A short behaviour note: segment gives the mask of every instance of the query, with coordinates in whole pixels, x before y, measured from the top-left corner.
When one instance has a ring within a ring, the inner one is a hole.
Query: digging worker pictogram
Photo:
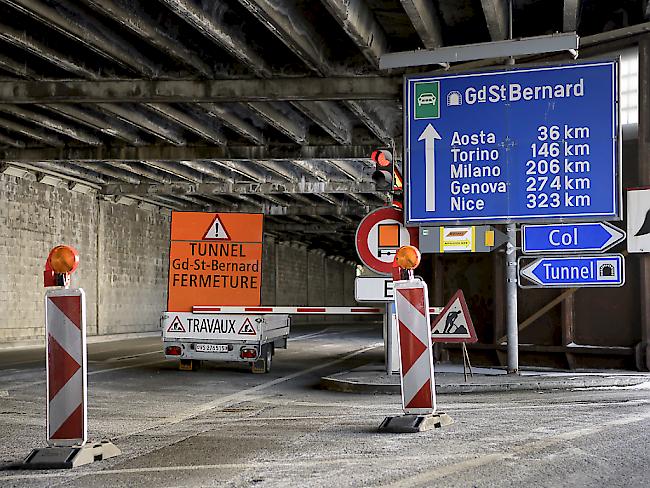
[[[444,333],[451,333],[452,330],[459,315],[461,315],[461,311],[451,311],[448,315],[445,322],[445,326],[443,332]]]

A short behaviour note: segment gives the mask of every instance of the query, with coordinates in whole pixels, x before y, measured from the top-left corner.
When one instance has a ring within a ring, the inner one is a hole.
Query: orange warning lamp
[[[400,268],[410,270],[416,268],[420,264],[421,258],[421,253],[416,247],[408,245],[410,246],[402,246],[397,252],[394,259],[396,266]]]
[[[79,262],[79,256],[77,250],[70,246],[64,245],[60,245],[52,249],[49,254],[46,262],[44,274],[44,286],[66,286],[69,282],[69,275],[77,269]]]
[[[48,260],[53,270],[58,273],[72,273],[77,269],[79,262],[78,252],[70,246],[62,245],[52,249],[49,255]]]

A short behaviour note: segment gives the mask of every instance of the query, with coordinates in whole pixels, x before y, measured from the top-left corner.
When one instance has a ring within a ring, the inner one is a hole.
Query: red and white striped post
[[[430,332],[430,320],[427,284],[420,279],[400,280],[394,283],[398,329],[398,347],[399,351],[403,409],[406,414],[430,414],[436,411],[434,372]]]
[[[18,467],[22,469],[47,469],[72,468],[119,455],[121,451],[108,440],[95,443],[87,443],[87,364],[86,341],[86,299],[83,289],[69,289],[71,275],[79,265],[79,256],[76,250],[69,246],[57,246],[49,253],[44,272],[44,287],[64,287],[46,291],[45,298],[46,363],[46,382],[47,400],[46,415],[47,447],[33,450]]]
[[[47,443],[52,446],[63,446],[84,445],[87,441],[87,392],[86,321],[86,303],[84,291],[80,289],[60,289],[58,290],[47,290],[45,298],[45,307],[47,347]]]
[[[402,400],[402,405],[405,415],[386,418],[379,428],[380,432],[396,432],[400,433],[424,431],[431,427],[440,427],[453,422],[449,416],[443,413],[437,414],[430,320],[430,313],[427,284],[421,279],[413,277],[413,269],[418,266],[421,256],[419,250],[412,246],[402,246],[395,255],[394,291],[398,332],[398,339]]]

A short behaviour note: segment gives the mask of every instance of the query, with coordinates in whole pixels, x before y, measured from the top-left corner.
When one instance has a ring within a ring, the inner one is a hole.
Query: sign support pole
[[[507,224],[506,229],[509,241],[507,245],[505,262],[506,272],[506,320],[507,342],[507,360],[508,364],[507,369],[509,374],[518,374],[518,322],[517,299],[518,290],[517,279],[516,238],[516,224]]]
[[[507,370],[508,374],[518,374],[518,322],[517,299],[518,289],[517,278],[517,255],[516,251],[517,237],[517,228],[515,223],[511,223],[506,225],[508,240],[506,251],[506,320],[507,342]],[[513,9],[512,0],[509,0],[509,39],[512,39],[513,29]],[[507,65],[512,66],[516,63],[514,57],[509,57],[506,62]]]
[[[384,305],[383,322],[384,344],[385,369],[387,374],[391,374],[392,369],[391,360],[392,339],[391,334],[391,324],[390,307],[388,303]]]
[[[640,185],[650,184],[650,169],[647,163],[650,152],[650,125],[647,121],[650,114],[648,107],[650,100],[650,83],[646,72],[650,66],[650,41],[647,37],[639,45],[639,73],[643,74],[639,80],[639,121],[638,136],[639,150],[638,154],[639,180]],[[637,367],[641,370],[650,370],[650,299],[648,295],[650,291],[650,254],[641,254],[639,258],[640,268],[641,338],[641,342],[637,345],[636,356]]]

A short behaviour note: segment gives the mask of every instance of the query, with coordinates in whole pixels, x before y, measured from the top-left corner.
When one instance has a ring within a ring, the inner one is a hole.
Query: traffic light
[[[374,150],[370,158],[375,162],[375,170],[372,175],[372,179],[374,182],[377,190],[382,190],[393,191],[394,172],[394,167],[393,156],[391,152],[387,150]]]

